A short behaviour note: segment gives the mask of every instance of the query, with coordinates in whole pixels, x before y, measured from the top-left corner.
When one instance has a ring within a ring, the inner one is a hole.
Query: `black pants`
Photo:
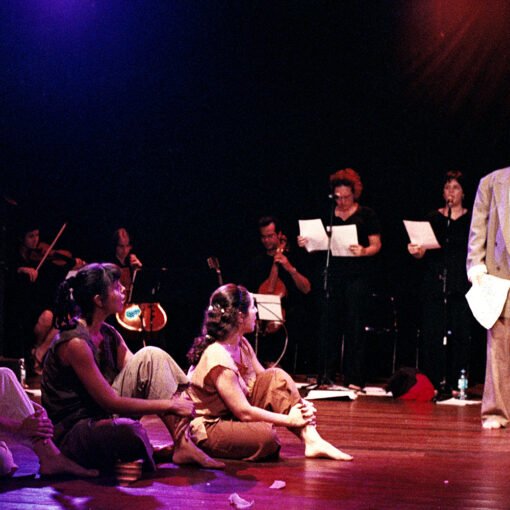
[[[366,300],[370,289],[369,278],[363,275],[345,275],[331,278],[330,283],[329,298],[324,291],[319,298],[320,308],[320,338],[319,375],[334,382],[337,371],[343,368],[344,384],[352,384],[363,387],[366,383],[365,376],[365,337],[363,331],[363,325]],[[343,337],[344,343],[343,367],[340,367],[340,356]]]

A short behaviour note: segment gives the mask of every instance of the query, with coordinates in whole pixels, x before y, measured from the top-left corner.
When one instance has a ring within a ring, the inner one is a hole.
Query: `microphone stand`
[[[439,391],[436,400],[443,400],[451,397],[451,391],[448,387],[447,383],[448,361],[448,339],[450,332],[448,329],[448,309],[449,305],[448,294],[448,267],[449,249],[450,237],[451,215],[451,205],[449,199],[446,204],[448,209],[444,247],[444,258],[442,276],[443,317],[443,332],[442,345],[443,349],[442,364],[442,379],[440,383]]]
[[[317,379],[317,386],[324,385],[330,385],[335,383],[335,381],[331,381],[327,372],[328,355],[328,345],[330,322],[330,300],[329,273],[331,258],[331,254],[332,232],[334,213],[336,206],[334,194],[330,194],[328,198],[330,199],[329,224],[326,230],[328,241],[325,266],[323,272],[323,286],[322,290],[324,294],[324,304],[325,308],[324,312],[321,316],[323,322],[320,329],[322,333],[320,340],[319,363],[319,373]]]

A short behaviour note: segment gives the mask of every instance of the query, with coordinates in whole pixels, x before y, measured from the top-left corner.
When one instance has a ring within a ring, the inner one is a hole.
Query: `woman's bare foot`
[[[350,461],[354,458],[352,456],[343,452],[328,442],[321,438],[311,442],[305,444],[305,456],[308,458],[327,458],[335,460]]]
[[[64,474],[73,475],[79,477],[96,477],[100,474],[96,469],[87,469],[77,464],[59,452],[57,455],[49,455],[40,460],[40,474],[44,476],[50,476]]]
[[[189,436],[187,430],[176,443],[173,454],[173,462],[176,464],[198,464],[203,467],[214,469],[224,469],[225,464],[212,458],[199,448],[192,440]]]
[[[482,422],[482,427],[487,430],[495,429],[499,429],[503,427],[502,423],[496,419],[492,418],[488,418]]]

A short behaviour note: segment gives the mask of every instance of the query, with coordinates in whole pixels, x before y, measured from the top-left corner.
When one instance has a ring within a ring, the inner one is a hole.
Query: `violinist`
[[[40,372],[42,360],[54,334],[52,307],[57,286],[69,270],[78,268],[84,265],[84,261],[79,258],[75,258],[67,251],[54,249],[55,243],[48,244],[41,241],[39,228],[37,222],[24,222],[18,227],[17,246],[11,257],[7,291],[9,296],[7,318],[9,340],[6,347],[6,354],[11,357],[20,358],[32,361],[27,364],[28,371],[36,374]]]
[[[309,294],[312,287],[304,269],[305,266],[300,253],[290,245],[280,226],[278,219],[272,216],[264,216],[258,219],[258,229],[263,250],[253,258],[247,269],[250,274],[245,277],[251,291],[263,294],[276,294],[282,298],[282,307],[285,317],[285,325],[288,333],[289,347],[282,362],[290,372],[295,369],[296,352],[302,348],[302,343],[306,342],[306,338],[301,339],[304,335],[306,328],[303,322],[306,318],[304,311],[307,301],[305,296]],[[270,366],[279,356],[283,343],[278,339],[286,334],[284,328],[275,329],[259,322],[259,333],[262,337],[259,345],[260,351],[259,355],[266,365]]]

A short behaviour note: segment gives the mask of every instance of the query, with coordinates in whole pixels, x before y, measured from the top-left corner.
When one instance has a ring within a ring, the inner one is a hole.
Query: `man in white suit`
[[[482,178],[479,184],[474,204],[469,238],[467,262],[468,279],[475,285],[479,285],[486,274],[510,280],[510,166],[493,172]],[[504,427],[510,422],[510,300],[507,298],[503,311],[493,327],[488,330],[487,341],[487,356],[485,382],[482,403],[482,424],[485,429],[495,429]]]

